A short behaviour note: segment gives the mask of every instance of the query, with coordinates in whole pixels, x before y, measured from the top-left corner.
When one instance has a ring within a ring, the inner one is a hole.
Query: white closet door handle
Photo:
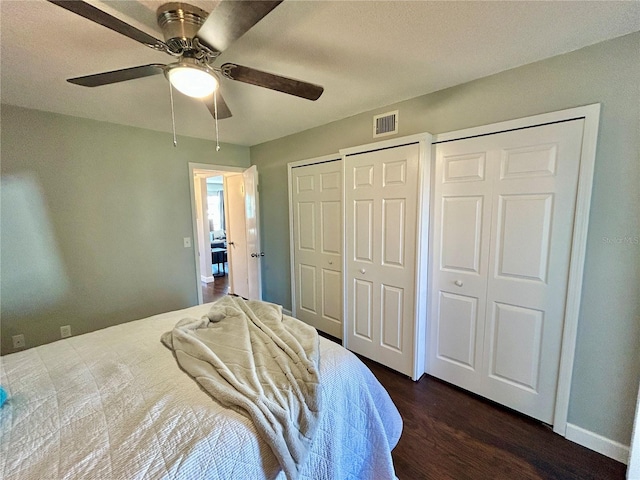
[[[365,274],[366,272],[366,270],[362,268],[362,269],[359,270],[361,274]]]
[[[463,286],[463,282],[460,280],[456,280],[454,283],[456,286],[461,287]]]
[[[333,261],[328,261],[328,264],[331,265],[333,264]]]

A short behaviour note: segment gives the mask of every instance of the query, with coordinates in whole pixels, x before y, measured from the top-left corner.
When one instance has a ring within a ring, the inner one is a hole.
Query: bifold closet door
[[[338,338],[343,337],[342,312],[342,246],[343,242],[342,193],[342,160],[321,163],[292,168],[292,199],[293,213],[296,316],[319,330]]]
[[[561,348],[584,120],[571,121],[437,144],[434,186],[432,279],[430,304],[428,373],[548,423],[553,421]]]
[[[349,349],[413,377],[414,352],[416,255],[420,148],[418,143],[394,148],[350,155],[345,158],[345,195],[346,259],[345,263],[347,343]]]

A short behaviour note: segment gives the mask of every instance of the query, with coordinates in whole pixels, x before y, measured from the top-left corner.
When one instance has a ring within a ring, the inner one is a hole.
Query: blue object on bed
[[[2,407],[7,400],[8,396],[6,391],[1,385],[0,388],[0,407]]]

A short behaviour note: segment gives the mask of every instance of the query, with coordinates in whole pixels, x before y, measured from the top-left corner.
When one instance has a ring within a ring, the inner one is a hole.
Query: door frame
[[[434,135],[432,150],[435,156],[435,146],[440,143],[493,134],[578,119],[584,119],[584,125],[575,212],[574,216],[567,295],[556,396],[553,427],[554,432],[566,437],[567,433],[567,422],[578,325],[579,319],[591,200],[601,104],[597,103],[589,105],[501,122]],[[433,258],[435,252],[431,251],[429,257]]]
[[[297,317],[296,279],[295,264],[295,241],[294,222],[293,199],[293,195],[292,191],[293,187],[293,168],[300,167],[329,162],[342,160],[341,154],[337,154],[327,155],[288,163],[287,167],[289,215],[289,232],[290,250],[289,255],[290,259],[291,293],[291,308],[292,316]],[[344,223],[344,216],[342,213],[342,223]],[[344,250],[343,255],[344,258]]]
[[[242,173],[247,168],[210,164],[188,162],[188,168],[189,188],[190,194],[191,212],[193,247],[195,267],[196,291],[199,306],[203,301],[201,282],[201,276],[199,256],[199,250],[195,242],[198,238],[197,225],[197,213],[194,184],[194,175],[196,170],[204,170],[220,172]]]

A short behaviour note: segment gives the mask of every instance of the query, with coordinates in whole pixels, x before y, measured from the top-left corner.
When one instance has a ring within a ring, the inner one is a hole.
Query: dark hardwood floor
[[[228,274],[223,276],[216,276],[214,282],[210,283],[201,282],[202,291],[203,295],[203,302],[206,303],[212,302],[228,294],[229,290],[229,278]]]
[[[626,466],[616,461],[578,445],[554,433],[548,426],[426,375],[418,382],[367,359],[362,358],[389,393],[401,414],[404,422],[403,434],[393,453],[396,474],[400,480],[437,479],[463,480],[468,479],[507,479],[511,480],[542,479],[574,479],[587,480],[624,479]]]

